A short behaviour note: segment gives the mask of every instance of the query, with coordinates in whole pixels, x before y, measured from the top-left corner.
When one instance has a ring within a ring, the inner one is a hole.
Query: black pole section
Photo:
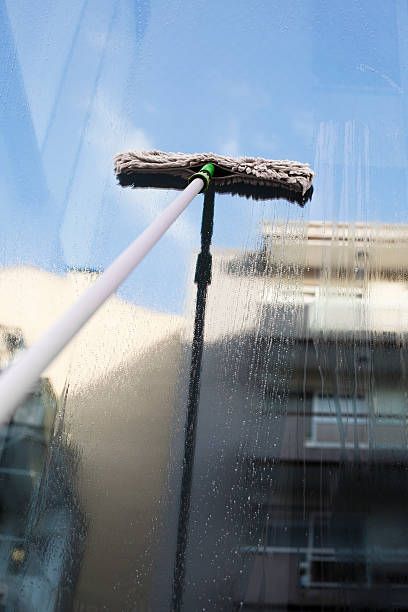
[[[201,251],[198,255],[194,281],[197,285],[196,307],[191,359],[186,421],[185,428],[184,453],[177,537],[177,545],[173,580],[172,607],[172,612],[181,612],[182,604],[185,576],[185,556],[187,544],[194,459],[195,452],[197,420],[199,403],[201,366],[204,343],[204,328],[207,291],[208,286],[211,282],[212,257],[210,251],[213,230],[214,208],[214,190],[211,183],[205,194],[203,208],[201,227]]]

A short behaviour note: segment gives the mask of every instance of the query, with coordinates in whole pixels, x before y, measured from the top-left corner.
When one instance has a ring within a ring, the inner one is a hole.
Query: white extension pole
[[[151,224],[142,234],[121,253],[92,286],[88,288],[78,300],[26,351],[0,377],[0,426],[7,423],[41,374],[97,310],[116,290],[155,245],[167,230],[205,185],[201,178],[195,178]]]

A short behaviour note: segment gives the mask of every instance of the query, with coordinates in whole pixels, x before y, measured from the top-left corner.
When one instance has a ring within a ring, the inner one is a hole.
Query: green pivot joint
[[[204,186],[201,192],[205,192],[207,189],[215,173],[215,165],[212,163],[207,163],[201,168],[199,172],[197,172],[190,177],[188,181],[189,183],[193,180],[197,178],[201,178],[204,182]]]

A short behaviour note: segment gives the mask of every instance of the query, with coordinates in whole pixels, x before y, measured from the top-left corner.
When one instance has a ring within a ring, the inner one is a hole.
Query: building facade
[[[399,225],[310,224],[265,223],[258,248],[244,252],[219,252],[214,254],[214,268],[206,321],[206,351],[203,367],[186,591],[186,610],[199,603],[207,610],[408,610],[408,534],[405,515],[408,507],[407,465],[407,349],[408,227]]]

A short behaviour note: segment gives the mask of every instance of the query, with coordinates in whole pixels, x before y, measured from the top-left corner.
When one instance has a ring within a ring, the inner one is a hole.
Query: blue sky
[[[217,198],[214,246],[246,248],[256,241],[263,218],[407,222],[407,121],[408,3],[404,0],[289,0],[283,3],[273,0],[188,2],[184,0],[70,0],[0,0],[1,117],[0,156],[2,171],[0,178],[0,256],[2,264],[29,263],[62,273],[67,266],[104,268],[145,226],[175,194],[164,191],[120,189],[116,184],[112,169],[112,155],[128,148],[156,148],[173,151],[213,151],[235,155],[247,154],[309,162],[316,170],[315,197],[304,211],[286,202],[257,203],[225,196]],[[150,307],[181,313],[192,255],[199,242],[201,203],[197,200],[120,291],[125,298]]]

